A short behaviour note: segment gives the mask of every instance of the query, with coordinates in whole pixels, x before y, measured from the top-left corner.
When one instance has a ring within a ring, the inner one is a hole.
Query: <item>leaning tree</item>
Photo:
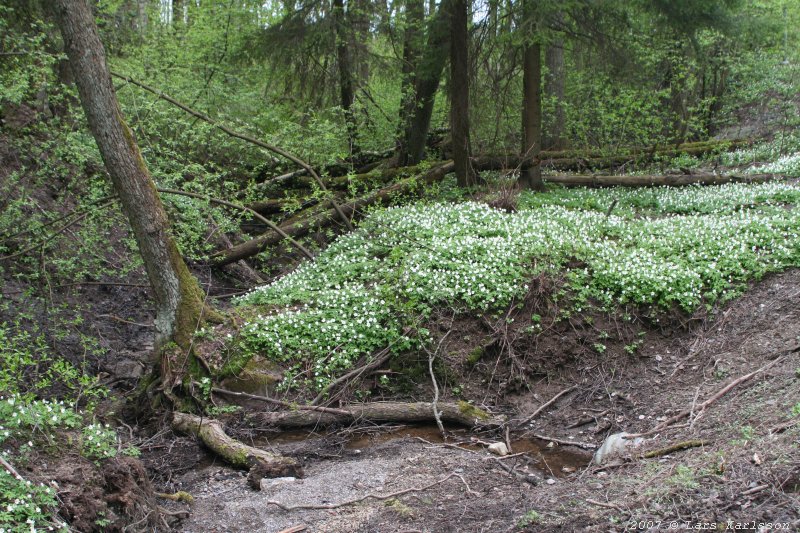
[[[87,0],[56,0],[54,4],[58,22],[85,114],[121,205],[133,231],[153,292],[156,309],[156,355],[163,387],[167,394],[178,384],[190,367],[192,335],[203,320],[220,316],[205,305],[203,294],[197,281],[187,267],[173,238],[166,213],[154,183],[131,131],[123,118],[113,86],[103,47]]]

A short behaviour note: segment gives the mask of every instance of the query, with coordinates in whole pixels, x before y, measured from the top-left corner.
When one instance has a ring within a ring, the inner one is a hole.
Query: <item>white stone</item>
[[[508,454],[508,450],[504,442],[496,442],[490,445],[489,445],[488,449],[490,452],[500,456],[504,456]]]

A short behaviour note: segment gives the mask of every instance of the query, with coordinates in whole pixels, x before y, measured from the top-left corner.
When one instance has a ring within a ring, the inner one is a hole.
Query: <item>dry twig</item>
[[[713,395],[698,406],[698,417],[702,414],[706,408],[721,398],[731,390],[737,386],[747,381],[758,374],[770,368],[783,360],[785,357],[780,357],[748,374],[739,377],[718,391]],[[626,436],[627,439],[637,438],[651,435],[657,433],[666,429],[670,426],[686,417],[690,416],[692,409],[686,409],[661,423],[652,429],[646,432]]]
[[[413,492],[420,492],[442,483],[454,477],[458,477],[463,481],[462,477],[455,473],[452,473],[443,478],[421,487],[413,487],[406,489],[383,495],[370,493],[362,497],[349,500],[336,504],[321,504],[317,505],[313,504],[291,506],[283,504],[274,500],[270,500],[265,503],[275,505],[286,511],[303,510],[321,510],[332,509],[352,505],[369,499],[386,500],[407,494]],[[472,492],[468,485],[467,486],[468,491]]]
[[[562,396],[567,393],[577,388],[578,385],[575,385],[563,390],[554,396],[553,398],[542,405],[537,409],[528,417],[517,424],[517,426],[521,426],[530,423],[534,419],[544,410],[551,405],[556,401]]]

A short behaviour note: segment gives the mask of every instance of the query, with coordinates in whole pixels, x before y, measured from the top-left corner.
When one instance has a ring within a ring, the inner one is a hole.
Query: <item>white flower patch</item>
[[[775,182],[755,185],[733,184],[711,187],[587,190],[558,190],[542,195],[523,195],[521,204],[531,206],[516,213],[506,213],[475,202],[422,204],[384,209],[367,217],[356,231],[337,240],[312,263],[304,263],[296,271],[237,300],[239,305],[263,306],[263,313],[243,326],[241,340],[246,351],[260,353],[280,361],[313,361],[315,383],[319,388],[361,356],[390,345],[395,351],[410,347],[403,328],[423,320],[434,306],[445,305],[479,311],[502,307],[523,294],[534,263],[553,272],[566,269],[566,263],[575,259],[582,265],[568,274],[578,298],[593,298],[605,304],[628,303],[681,307],[687,310],[733,295],[745,281],[800,262],[800,214],[787,206],[800,202],[800,189],[788,184]],[[615,210],[606,213],[615,200]]]

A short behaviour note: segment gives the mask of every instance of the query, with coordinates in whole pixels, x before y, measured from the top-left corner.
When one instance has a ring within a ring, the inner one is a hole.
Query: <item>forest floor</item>
[[[531,320],[510,327],[490,317],[449,316],[445,310],[427,325],[435,339],[445,337],[440,378],[447,401],[466,399],[490,413],[523,420],[561,392],[568,390],[530,422],[510,431],[511,455],[502,458],[487,452],[487,444],[505,440],[502,430],[474,432],[449,425],[445,440],[434,425],[409,426],[365,424],[286,432],[246,424],[241,412],[222,417],[228,432],[246,442],[300,459],[305,478],[265,484],[259,492],[248,485],[246,472],[227,467],[193,438],[171,433],[166,413],[142,423],[131,415],[137,384],[152,366],[153,316],[146,279],[140,267],[119,276],[76,277],[78,282],[51,286],[43,258],[39,290],[50,298],[30,299],[31,282],[2,271],[0,324],[22,314],[35,323],[54,323],[53,310],[70,309],[75,316],[65,335],[49,339],[60,356],[95,376],[113,392],[98,410],[98,416],[120,428],[125,441],[141,450],[141,458],[120,457],[101,462],[53,449],[31,451],[21,473],[31,480],[57,483],[62,515],[70,519],[73,530],[164,530],[152,511],[159,505],[174,514],[169,526],[183,532],[374,532],[602,531],[688,529],[800,530],[800,326],[800,269],[768,275],[739,297],[706,314],[663,313],[660,324],[641,315],[625,321],[620,313],[591,312],[561,320],[549,297],[563,280],[533,279],[523,310],[528,317],[541,311],[543,331],[532,341],[517,329],[531,326]],[[591,456],[610,433],[646,433],[643,443],[628,456],[598,467]],[[414,385],[390,394],[374,380],[371,399],[431,401],[433,394],[423,353],[423,372],[416,374]],[[198,268],[195,273],[210,297],[221,303],[244,288]],[[0,179],[15,170],[21,156],[0,139]],[[192,494],[193,504],[156,499],[154,492]],[[111,272],[121,271],[131,257],[101,256]],[[644,453],[687,442],[698,445],[646,459]],[[97,337],[106,355],[86,351],[83,335]],[[119,227],[104,237],[115,251],[126,235]],[[46,208],[53,203],[54,192],[43,188],[34,200]],[[689,412],[657,432],[650,431],[684,411]],[[284,509],[291,506],[327,508]]]
[[[714,315],[690,326],[650,329],[636,354],[612,357],[576,351],[581,335],[576,324],[554,332],[553,347],[542,349],[526,363],[549,370],[530,382],[529,390],[486,395],[483,406],[494,411],[519,412],[523,417],[562,390],[578,384],[532,422],[511,435],[512,455],[502,458],[490,454],[482,443],[504,440],[502,434],[472,435],[457,429],[443,442],[435,426],[362,426],[286,434],[258,432],[258,428],[239,428],[238,436],[304,461],[306,478],[252,490],[244,474],[214,461],[190,439],[169,437],[167,446],[143,455],[160,490],[190,492],[194,504],[172,503],[171,510],[188,510],[191,516],[176,527],[184,532],[277,532],[304,525],[306,531],[352,532],[606,531],[646,529],[734,529],[736,524],[796,531],[800,526],[800,425],[792,409],[800,395],[800,270],[769,276]],[[664,430],[648,435],[631,456],[601,467],[591,464],[592,450],[533,438],[534,434],[598,447],[611,431],[646,432],[685,409],[691,413]],[[488,390],[485,373],[463,376],[466,397],[477,398],[480,390]],[[652,458],[642,458],[644,452],[688,441],[703,441],[703,445]],[[699,406],[736,379],[761,369],[759,373],[739,384],[704,409]],[[327,506],[334,508],[284,510],[282,506]],[[346,506],[341,503],[370,496],[380,496]],[[559,349],[563,355],[554,363],[552,354]]]

